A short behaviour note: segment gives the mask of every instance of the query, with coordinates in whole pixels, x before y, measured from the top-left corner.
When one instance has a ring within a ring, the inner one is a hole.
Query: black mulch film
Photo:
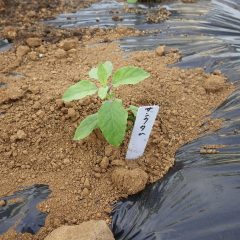
[[[0,235],[7,231],[10,228],[14,228],[17,232],[34,234],[43,226],[44,226],[47,213],[40,212],[37,208],[37,205],[48,197],[51,192],[47,185],[37,184],[32,186],[16,192],[9,196],[4,197],[0,198],[0,201],[5,204],[1,204],[0,211]]]
[[[0,39],[0,52],[6,51],[10,49],[11,45],[8,41],[9,40],[4,39]]]
[[[165,45],[180,49],[183,57],[180,62],[172,65],[187,68],[202,67],[209,72],[219,69],[237,86],[237,90],[213,112],[212,117],[225,119],[225,125],[218,131],[198,139],[182,147],[176,154],[176,164],[163,179],[149,186],[142,192],[117,203],[112,214],[113,219],[112,228],[116,240],[240,240],[240,234],[240,92],[238,86],[240,77],[240,0],[199,0],[195,3],[183,3],[177,0],[170,3],[150,4],[138,4],[137,7],[144,10],[163,6],[173,13],[168,20],[162,23],[154,24],[148,24],[144,15],[127,13],[123,12],[124,4],[113,1],[103,1],[79,12],[59,15],[56,19],[45,22],[56,27],[68,28],[79,27],[100,27],[133,26],[141,30],[159,30],[157,32],[138,37],[129,37],[119,40],[120,45],[125,51],[129,51],[153,49],[160,45]],[[203,145],[224,145],[217,154],[200,154],[200,150]],[[114,21],[112,16],[120,16],[121,21]],[[27,223],[24,229],[31,229]],[[5,212],[6,218],[5,222],[9,219]],[[0,234],[4,231],[0,227]]]

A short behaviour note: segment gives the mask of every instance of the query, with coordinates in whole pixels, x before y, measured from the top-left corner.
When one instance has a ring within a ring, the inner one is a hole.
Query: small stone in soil
[[[114,239],[113,235],[106,222],[102,220],[99,221],[93,220],[90,221],[81,223],[80,225],[70,226],[62,226],[56,229],[48,235],[45,239],[46,240],[78,240],[95,240],[114,240]],[[78,222],[74,219],[71,223],[75,223]]]
[[[155,50],[157,55],[159,56],[163,56],[165,53],[165,46],[160,46]]]
[[[76,116],[76,112],[74,108],[69,108],[68,111],[68,116],[72,118]]]
[[[82,192],[82,197],[85,197],[89,195],[89,190],[86,188],[84,188]]]
[[[86,188],[90,188],[91,184],[90,186],[90,182],[88,178],[86,178],[84,182],[84,187]]]
[[[126,162],[122,160],[113,160],[111,163],[112,166],[125,166],[126,164]]]
[[[112,173],[112,180],[118,189],[125,193],[129,195],[134,194],[144,189],[147,183],[148,179],[148,174],[142,170],[143,169],[138,168],[131,170],[126,169],[122,168],[117,168],[119,169],[115,169]]]
[[[56,49],[55,56],[56,58],[61,59],[66,58],[67,54],[67,52],[66,51],[62,49],[58,49],[57,51]]]
[[[57,107],[59,107],[59,108],[63,106],[63,100],[61,99],[57,99],[56,102]]]
[[[4,200],[0,200],[0,207],[4,207],[6,205],[6,201]]]
[[[65,164],[69,164],[70,162],[70,160],[66,158],[66,159],[63,160],[64,165]]]
[[[24,56],[29,52],[30,52],[30,48],[27,46],[19,46],[16,51],[16,54],[18,58],[22,58]]]
[[[100,163],[100,167],[103,169],[106,169],[109,165],[109,159],[106,157],[104,157]]]
[[[219,92],[220,91],[224,88],[225,84],[225,79],[221,76],[215,75],[211,75],[211,76],[203,81],[203,87],[205,88],[206,92],[211,93]]]
[[[71,49],[76,49],[78,42],[78,40],[76,39],[64,39],[66,40],[61,41],[59,45],[59,47],[66,51],[67,51]]]
[[[105,155],[108,157],[110,157],[113,151],[113,150],[112,146],[108,145],[105,147]]]
[[[33,38],[29,38],[26,40],[26,44],[27,43],[29,47],[38,47],[42,44],[42,40],[40,38],[34,37]]]
[[[17,139],[21,140],[25,139],[27,135],[26,134],[23,130],[18,130],[16,135]]]

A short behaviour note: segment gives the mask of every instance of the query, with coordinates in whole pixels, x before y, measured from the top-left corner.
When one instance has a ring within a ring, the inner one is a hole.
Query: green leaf
[[[97,74],[98,68],[95,67],[93,68],[89,71],[89,77],[94,79],[98,80],[98,75]]]
[[[130,105],[128,109],[132,112],[135,117],[136,117],[138,109],[139,108],[133,105]]]
[[[104,62],[106,63],[101,64],[97,67],[92,68],[89,72],[89,77],[94,79],[99,80],[98,71],[100,65],[103,65],[104,66],[107,77],[107,79],[111,76],[113,68],[113,67],[112,63],[109,61]]]
[[[113,68],[113,64],[109,61],[105,61],[107,62],[103,63],[104,66],[108,76],[108,78],[111,76]]]
[[[126,131],[127,122],[128,114],[126,110],[124,108],[121,101],[117,99],[113,101],[108,101],[104,102],[100,109],[98,113],[98,125],[107,141],[111,144],[115,146],[119,146],[123,141]]]
[[[150,76],[150,74],[142,69],[137,67],[123,67],[118,70],[117,70],[113,76],[113,80],[112,82],[114,87],[117,87],[121,85],[128,84],[136,84],[142,81]]]
[[[75,134],[73,140],[79,140],[83,139],[89,135],[96,127],[97,129],[98,115],[96,112],[95,114],[87,116],[80,124],[78,128],[76,129]]]
[[[81,99],[89,95],[92,95],[96,93],[97,92],[97,88],[95,84],[87,80],[83,80],[73,85],[66,90],[64,94],[62,99],[66,102],[70,102],[69,101]]]
[[[102,100],[106,98],[108,91],[109,87],[107,86],[105,87],[100,87],[98,91],[98,95]]]
[[[97,73],[99,82],[104,86],[106,85],[108,78],[108,73],[103,64],[100,64],[98,67]]]

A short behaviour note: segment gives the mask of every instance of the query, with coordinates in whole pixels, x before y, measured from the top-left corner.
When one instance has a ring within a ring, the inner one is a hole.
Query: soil
[[[40,204],[39,208],[43,211],[49,213],[45,225],[36,235],[24,234],[17,234],[12,230],[0,237],[5,240],[20,239],[44,239],[49,232],[62,225],[78,224],[84,221],[95,219],[102,219],[110,223],[109,214],[115,201],[123,197],[127,197],[128,192],[124,186],[114,183],[112,173],[116,172],[120,175],[128,170],[137,175],[132,178],[138,177],[140,171],[145,171],[148,184],[156,181],[162,177],[174,163],[175,152],[184,144],[208,132],[217,130],[223,121],[210,119],[209,115],[216,107],[230,95],[234,88],[219,71],[209,74],[205,73],[202,69],[193,69],[185,70],[177,68],[170,68],[166,66],[177,61],[182,57],[176,49],[169,49],[162,46],[155,51],[145,51],[130,53],[123,52],[113,40],[131,34],[140,34],[132,29],[120,28],[111,30],[94,29],[94,32],[78,30],[69,31],[65,30],[56,30],[60,37],[55,41],[48,41],[40,31],[36,34],[23,34],[21,40],[17,41],[14,49],[0,54],[0,80],[1,84],[0,91],[0,165],[0,196],[8,195],[24,186],[29,186],[37,183],[48,184],[52,192],[48,200]],[[88,115],[96,112],[101,104],[100,98],[94,97],[70,103],[62,103],[61,97],[66,88],[79,80],[88,78],[88,71],[99,63],[108,60],[113,62],[115,70],[122,66],[132,65],[141,67],[149,72],[152,76],[138,85],[119,87],[116,95],[123,99],[125,105],[133,104],[138,106],[155,104],[160,106],[160,110],[144,155],[136,161],[126,161],[125,156],[131,132],[128,132],[124,144],[118,149],[109,146],[98,131],[90,135],[86,140],[78,142],[72,140],[74,132],[80,121]],[[137,183],[132,189],[136,192],[136,188],[142,189],[142,184]],[[39,41],[29,41],[28,37],[34,37],[41,40],[39,46]],[[74,31],[81,33],[81,37],[73,35]],[[66,39],[63,43],[60,39]]]
[[[19,43],[24,42],[27,37],[32,37],[41,36],[43,41],[48,42],[55,43],[67,37],[74,36],[78,37],[80,41],[82,37],[87,31],[87,34],[94,34],[95,30],[83,29],[72,30],[64,29],[57,29],[53,27],[45,25],[41,22],[48,19],[54,18],[57,14],[65,12],[75,12],[80,9],[88,6],[98,0],[90,0],[86,1],[76,0],[67,1],[63,0],[52,0],[54,1],[44,0],[40,1],[34,0],[14,0],[10,1],[4,0],[0,0],[0,38],[5,38],[10,42]]]
[[[32,37],[41,36],[43,42],[56,43],[65,38],[74,36],[81,40],[83,36],[88,35],[92,38],[99,29],[90,28],[74,29],[60,29],[41,23],[45,20],[49,20],[60,13],[67,12],[75,12],[80,9],[88,7],[93,3],[100,1],[98,0],[87,0],[89,1],[73,0],[69,1],[63,0],[55,0],[51,1],[47,0],[40,1],[24,0],[14,0],[10,1],[4,0],[0,0],[0,39],[2,38],[7,39],[10,43],[12,42],[20,44],[28,37]],[[164,8],[161,8],[150,11],[151,10],[144,10],[133,8],[129,8],[125,7],[122,11],[145,15],[146,21],[150,23],[157,23],[166,20],[170,16],[170,12]],[[114,21],[123,21],[124,19],[119,16],[120,11],[112,11]],[[136,34],[146,34],[132,29],[131,35]],[[110,39],[104,39],[104,41],[108,41]],[[128,34],[130,34],[129,30]]]

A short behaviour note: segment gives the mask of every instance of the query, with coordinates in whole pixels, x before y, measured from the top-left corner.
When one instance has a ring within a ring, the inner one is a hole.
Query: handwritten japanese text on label
[[[133,130],[128,149],[126,157],[126,159],[130,160],[131,159],[137,159],[137,158],[142,156],[145,150],[151,131],[157,115],[159,110],[159,106],[144,106],[139,108],[137,114],[136,119]]]

